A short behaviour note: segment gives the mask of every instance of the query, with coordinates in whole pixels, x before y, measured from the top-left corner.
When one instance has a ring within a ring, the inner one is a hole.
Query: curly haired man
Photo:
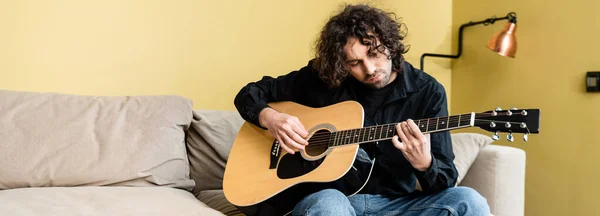
[[[233,101],[244,119],[260,127],[268,129],[279,142],[282,149],[291,154],[295,153],[293,149],[302,149],[309,143],[305,140],[309,134],[297,117],[269,108],[268,102],[291,101],[311,107],[323,107],[348,100],[358,101],[364,108],[364,126],[401,122],[396,126],[397,135],[390,141],[367,144],[361,144],[360,152],[375,163],[370,179],[358,194],[349,197],[335,189],[324,189],[308,195],[294,205],[292,215],[489,215],[490,211],[486,199],[473,189],[456,185],[457,176],[449,131],[424,135],[412,119],[448,116],[445,88],[430,75],[415,68],[402,57],[408,50],[403,41],[405,36],[404,25],[395,15],[367,5],[347,5],[341,12],[331,18],[325,25],[316,44],[316,56],[303,68],[275,78],[266,76],[243,87]],[[421,189],[417,190],[417,182]]]

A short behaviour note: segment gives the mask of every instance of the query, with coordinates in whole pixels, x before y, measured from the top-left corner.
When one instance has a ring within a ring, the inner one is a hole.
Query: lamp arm
[[[472,21],[469,22],[461,25],[459,29],[458,40],[458,51],[456,55],[441,54],[429,53],[423,53],[420,59],[420,70],[423,71],[424,58],[428,56],[432,57],[453,58],[458,58],[460,57],[462,53],[462,49],[463,33],[464,28],[476,25],[482,24],[486,26],[490,24],[494,24],[495,22],[499,20],[503,20],[507,19],[511,22],[516,23],[516,13],[512,12],[510,12],[504,17],[496,18],[495,16],[481,21],[472,22]]]

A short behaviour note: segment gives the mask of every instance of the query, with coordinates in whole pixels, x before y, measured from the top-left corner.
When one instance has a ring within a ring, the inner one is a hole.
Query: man
[[[297,118],[270,108],[267,103],[277,101],[292,101],[311,107],[322,107],[348,100],[358,101],[364,108],[364,126],[400,122],[396,127],[397,135],[388,143],[382,142],[372,145],[361,145],[361,151],[365,151],[371,159],[376,159],[371,177],[367,185],[356,195],[349,197],[334,189],[326,189],[307,196],[294,207],[293,215],[362,215],[369,214],[404,215],[490,215],[489,208],[485,199],[474,190],[466,187],[455,187],[457,176],[449,132],[440,132],[425,136],[411,119],[448,116],[446,94],[442,85],[429,75],[412,67],[402,56],[407,50],[402,41],[404,37],[399,29],[403,24],[384,11],[365,5],[348,5],[337,15],[331,18],[323,28],[316,46],[316,57],[300,70],[275,78],[265,76],[262,80],[250,83],[239,92],[235,99],[235,105],[244,119],[256,125],[269,130],[280,143],[281,148],[294,155],[294,148],[302,150],[307,143],[308,132]],[[421,185],[421,191],[415,190],[417,182]]]

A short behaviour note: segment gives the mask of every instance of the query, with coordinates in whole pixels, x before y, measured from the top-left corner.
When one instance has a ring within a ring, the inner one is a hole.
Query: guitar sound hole
[[[331,132],[327,130],[319,130],[308,140],[309,144],[305,147],[306,154],[310,156],[316,156],[320,155],[326,151],[328,150],[328,146],[330,138]]]

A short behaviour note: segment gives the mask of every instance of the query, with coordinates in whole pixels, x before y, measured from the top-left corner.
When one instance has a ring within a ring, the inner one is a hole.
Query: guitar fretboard
[[[329,141],[329,147],[350,144],[372,142],[390,139],[397,134],[395,128],[398,123],[394,123],[390,124],[387,124],[367,127],[347,130],[332,132]],[[414,120],[415,124],[419,127],[420,131],[425,134],[468,127],[473,126],[471,121],[475,118],[473,113],[465,114],[443,117],[438,117],[418,120]]]

